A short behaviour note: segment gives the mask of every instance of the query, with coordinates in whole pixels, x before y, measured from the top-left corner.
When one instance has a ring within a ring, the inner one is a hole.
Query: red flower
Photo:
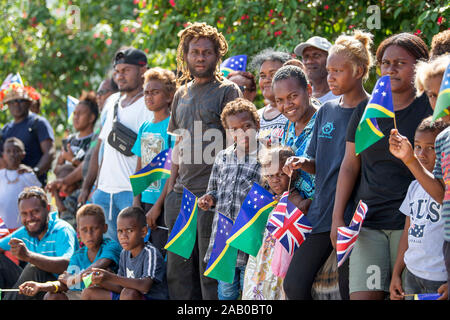
[[[272,17],[274,11],[272,8],[269,12],[268,16],[271,17]]]
[[[173,7],[175,7],[175,1],[173,0],[169,0],[170,5]]]
[[[140,0],[133,0],[133,4],[135,5],[139,4]]]
[[[112,39],[108,38],[105,42],[105,44],[109,46],[110,45],[112,44]]]
[[[420,29],[416,29],[418,30],[413,34],[417,36],[420,34],[421,34],[421,30]]]
[[[350,29],[352,29],[356,26],[354,25],[349,25],[348,28]]]
[[[130,33],[135,33],[136,31],[135,27],[134,29],[133,27],[130,31],[132,32]]]
[[[441,25],[443,20],[443,18],[441,15],[439,18],[438,16],[437,23],[439,25]]]
[[[123,26],[123,31],[126,32],[130,31],[129,30],[129,29],[126,25],[124,28]]]
[[[327,10],[329,9],[329,6],[328,5],[324,5],[324,9]]]

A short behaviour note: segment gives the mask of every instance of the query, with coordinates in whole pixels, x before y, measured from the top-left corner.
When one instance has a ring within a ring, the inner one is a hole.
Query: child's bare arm
[[[147,293],[150,289],[153,282],[152,278],[147,278],[137,279],[122,277],[102,269],[92,268],[92,283],[99,285],[105,289],[116,292],[120,292],[124,288],[128,288],[137,290],[143,294]]]
[[[436,201],[442,204],[443,202],[445,191],[445,184],[443,180],[437,178],[422,165],[415,155],[411,144],[407,138],[399,134],[397,129],[392,129],[389,141],[390,146],[389,149],[393,155],[403,161],[417,180],[429,195]]]

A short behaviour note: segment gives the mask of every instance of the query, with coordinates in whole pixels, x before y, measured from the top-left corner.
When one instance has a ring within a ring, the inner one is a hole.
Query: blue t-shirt
[[[78,274],[85,270],[98,260],[106,258],[113,262],[110,267],[114,273],[118,270],[120,255],[122,249],[118,242],[108,238],[104,238],[95,258],[91,263],[88,257],[88,248],[84,246],[75,252],[70,260],[67,272],[71,274]],[[69,288],[72,290],[82,291],[85,287],[83,282]]]
[[[57,212],[51,212],[49,215],[48,228],[46,233],[40,241],[37,237],[30,236],[27,230],[23,226],[13,232],[0,240],[0,248],[6,251],[10,251],[10,245],[8,244],[12,237],[22,240],[29,251],[50,257],[58,257],[70,259],[79,246],[75,230],[73,228],[69,223],[57,217]]]
[[[49,122],[44,118],[31,112],[30,112],[27,118],[18,123],[10,122],[5,125],[2,131],[3,141],[10,137],[17,137],[24,143],[26,154],[22,162],[26,165],[34,168],[38,163],[43,154],[39,144],[45,140],[50,139],[54,141],[54,135],[53,130]],[[1,146],[0,153],[3,149],[3,146]]]
[[[173,146],[175,141],[167,132],[170,117],[167,117],[166,119],[157,123],[154,123],[150,121],[146,121],[140,126],[136,141],[131,151],[136,155],[141,158],[141,162],[142,168],[149,164],[157,154],[166,149]],[[154,204],[159,197],[163,189],[167,179],[163,179],[154,182],[145,190],[141,193],[141,201],[145,203]]]
[[[311,140],[306,153],[307,157],[315,160],[315,194],[308,211],[308,219],[312,224],[313,228],[312,233],[327,232],[331,230],[332,216],[333,211],[337,181],[341,164],[345,153],[345,145],[347,126],[355,108],[342,108],[339,104],[339,99],[335,99],[327,102],[318,110]],[[353,201],[349,201],[344,214],[344,219],[347,225],[352,217],[353,205]],[[367,105],[367,98],[359,104]]]

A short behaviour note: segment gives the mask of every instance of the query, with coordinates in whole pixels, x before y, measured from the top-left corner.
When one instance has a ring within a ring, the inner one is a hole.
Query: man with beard
[[[118,213],[123,209],[133,205],[133,194],[129,176],[133,174],[137,164],[137,156],[124,153],[113,143],[112,138],[116,134],[115,127],[117,122],[136,134],[144,121],[152,121],[153,113],[146,108],[143,93],[143,75],[147,69],[147,58],[143,51],[131,47],[118,49],[113,62],[114,68],[114,80],[118,87],[119,91],[108,98],[104,106],[108,111],[95,148],[100,148],[103,140],[103,156],[98,173],[97,188],[92,196],[92,202],[104,208],[108,230],[105,236],[117,241],[117,227],[116,222]],[[94,182],[90,180],[83,184],[82,191],[83,199],[79,197],[79,202],[85,202]],[[98,155],[98,150],[93,151]],[[94,156],[92,161],[97,161]]]
[[[57,280],[58,275],[66,270],[72,255],[79,246],[75,231],[70,224],[63,220],[58,218],[57,212],[49,212],[50,208],[45,192],[40,187],[28,187],[18,197],[18,205],[20,218],[23,226],[0,240],[0,282],[1,288],[17,287],[26,281],[44,282]],[[4,299],[9,300],[27,300],[32,298],[13,292],[6,292]],[[8,251],[20,261],[27,264],[23,269],[4,255],[4,251]],[[44,295],[38,295],[33,299],[42,299]]]
[[[183,189],[186,188],[198,197],[205,195],[215,155],[224,148],[225,131],[221,123],[220,115],[225,105],[229,102],[242,95],[236,84],[222,77],[218,69],[221,59],[226,53],[228,49],[228,45],[222,34],[215,28],[203,23],[190,24],[178,34],[180,41],[177,51],[177,72],[181,75],[177,80],[180,87],[175,94],[172,105],[172,112],[167,132],[177,137],[176,146],[173,153],[171,176],[168,181],[168,192],[165,202],[165,221],[170,233],[173,228],[181,207]],[[170,299],[183,300],[217,299],[217,280],[203,276],[207,264],[203,260],[208,247],[214,215],[214,211],[204,211],[198,208],[197,217],[197,237],[191,257],[187,259],[168,251],[167,274]],[[214,140],[204,137],[204,133],[214,135]]]
[[[311,84],[313,89],[312,96],[318,100],[323,104],[327,101],[338,98],[330,91],[327,80],[327,74],[326,65],[328,54],[331,44],[327,39],[321,37],[315,36],[302,43],[301,43],[295,47],[294,52],[297,56],[301,56],[305,67],[307,77]]]

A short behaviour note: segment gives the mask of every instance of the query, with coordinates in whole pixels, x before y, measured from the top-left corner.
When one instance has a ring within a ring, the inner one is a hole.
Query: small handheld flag
[[[9,234],[10,232],[3,220],[0,217],[0,238],[1,238]]]
[[[67,107],[68,119],[68,123],[71,124],[73,123],[73,111],[74,111],[76,106],[79,102],[79,100],[69,95],[67,97]]]
[[[224,75],[224,77],[227,77],[230,72],[235,71],[244,71],[246,70],[247,60],[247,55],[237,55],[226,59],[220,66],[220,69]]]
[[[290,255],[293,255],[296,249],[305,241],[307,236],[312,230],[311,224],[303,213],[293,203],[288,200],[289,193],[285,192],[279,202],[267,224],[267,228],[272,234],[283,245]]]
[[[82,278],[83,282],[85,286],[85,288],[87,288],[91,285],[92,281],[92,273],[90,273],[90,274]]]
[[[132,188],[134,197],[143,192],[149,185],[158,180],[167,178],[170,176],[171,172],[172,149],[170,148],[162,151],[154,157],[150,163],[146,166],[137,172],[130,176],[130,181]]]
[[[167,250],[179,255],[186,259],[190,257],[196,240],[197,222],[197,211],[198,199],[195,195],[185,188],[184,187],[180,212],[169,236],[168,241],[164,248]]]
[[[414,294],[414,300],[437,300],[437,299],[442,296],[438,293],[429,293],[425,294]]]
[[[231,234],[226,243],[233,247],[253,256],[256,256],[262,244],[262,240],[268,217],[276,203],[272,194],[255,182],[244,200],[232,229]]]
[[[355,212],[349,227],[338,227],[337,234],[337,240],[336,247],[337,259],[338,267],[340,267],[348,256],[349,256],[358,237],[363,222],[368,209],[367,205],[364,202],[360,201]]]
[[[436,101],[436,105],[433,114],[433,121],[434,121],[449,114],[448,107],[450,107],[450,63],[449,63],[443,76],[438,96]]]
[[[237,249],[229,246],[226,242],[231,232],[233,224],[232,220],[218,211],[219,216],[218,220],[216,236],[210,258],[207,265],[204,275],[209,277],[229,283],[233,282],[235,274],[235,268],[237,256]]]
[[[395,120],[395,116],[391,89],[390,76],[382,76],[377,82],[372,93],[372,95],[367,105],[359,123],[355,134],[355,151],[357,155],[376,142],[384,137],[384,135],[379,128],[375,118],[394,118],[394,127],[396,127]]]

